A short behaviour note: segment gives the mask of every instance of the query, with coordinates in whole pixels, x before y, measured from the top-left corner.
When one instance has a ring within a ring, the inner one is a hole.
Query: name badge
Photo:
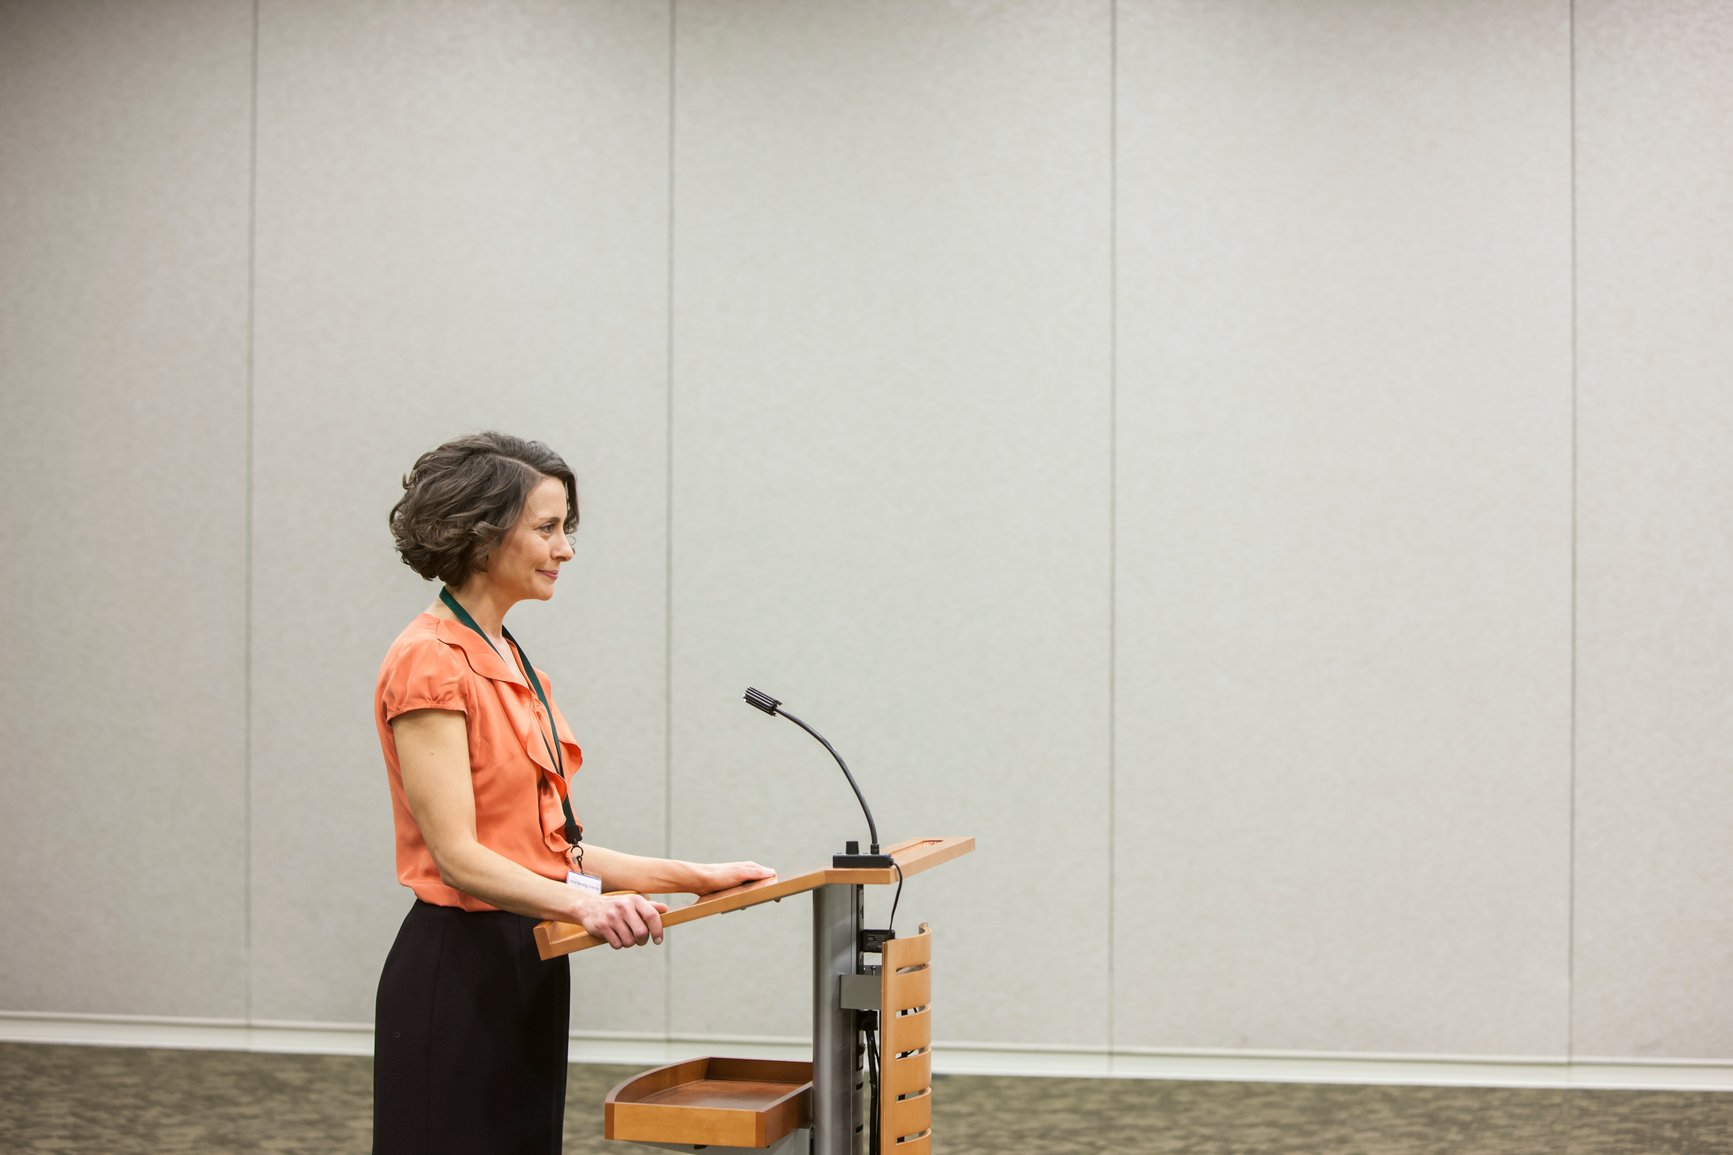
[[[598,895],[602,894],[602,882],[598,877],[573,871],[568,871],[566,878],[567,883]]]

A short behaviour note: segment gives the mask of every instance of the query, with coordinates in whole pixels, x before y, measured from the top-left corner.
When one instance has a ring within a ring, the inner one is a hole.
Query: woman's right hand
[[[666,904],[650,900],[636,893],[612,893],[603,895],[590,895],[580,908],[579,921],[590,935],[606,942],[615,950],[636,946],[641,946],[651,941],[662,944],[664,931],[659,917],[669,909]]]

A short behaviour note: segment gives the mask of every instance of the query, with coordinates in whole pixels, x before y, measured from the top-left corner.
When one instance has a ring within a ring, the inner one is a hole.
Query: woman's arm
[[[391,721],[408,805],[446,885],[499,908],[532,917],[580,924],[616,949],[663,939],[659,914],[667,907],[635,895],[601,896],[540,875],[478,843],[464,714],[455,711],[427,709],[408,712]]]
[[[647,894],[689,893],[703,895],[751,881],[775,877],[775,871],[754,862],[714,863],[705,864],[678,860],[643,857],[613,850],[585,842],[584,847],[584,864],[586,872],[601,878],[605,889],[638,891]]]

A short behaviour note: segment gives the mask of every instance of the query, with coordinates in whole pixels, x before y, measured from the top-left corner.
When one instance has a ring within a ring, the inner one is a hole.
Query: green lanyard
[[[564,782],[563,753],[557,737],[551,704],[527,654],[502,623],[502,634],[518,655],[520,667],[543,706],[547,719],[549,732],[541,736],[560,777]],[[578,870],[582,872],[582,827],[577,821],[570,802],[568,789],[560,795],[566,823],[566,838],[575,856]],[[440,598],[462,624],[473,630],[497,653],[492,641],[450,592],[448,588],[441,587]]]

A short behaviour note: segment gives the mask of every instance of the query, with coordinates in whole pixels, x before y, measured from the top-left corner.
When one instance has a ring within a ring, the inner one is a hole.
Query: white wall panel
[[[251,9],[247,3],[156,0],[126,5],[0,4],[0,431],[0,597],[6,616],[0,678],[0,874],[0,1010],[237,1017],[245,1013],[245,658],[247,258]]]
[[[1569,12],[1565,4],[1125,3],[1118,18],[1118,452],[1114,1043],[1123,1046],[1559,1055],[1566,1049],[1569,875],[1571,498]]]
[[[1106,915],[1108,576],[1109,13],[1106,4],[829,3],[681,4],[676,28],[673,664],[675,849],[708,857],[751,855],[790,871],[813,866],[865,829],[850,791],[824,751],[787,721],[767,719],[739,701],[749,682],[777,696],[839,746],[875,806],[884,840],[945,832],[977,835],[979,853],[909,883],[898,920],[904,930],[926,917],[938,927],[945,1038],[1104,1044],[1106,960],[1060,935],[1015,933],[1032,923],[1059,922],[1099,944]],[[809,1029],[807,900],[709,928],[701,962],[678,943],[672,1019],[677,1033],[804,1035]]]
[[[266,3],[261,10],[254,610],[254,736],[255,1012],[263,1019],[369,1021],[379,964],[411,897],[395,883],[388,793],[369,708],[378,664],[390,640],[436,593],[397,561],[385,522],[415,455],[456,434],[494,427],[549,442],[578,472],[582,515],[577,554],[552,605],[520,607],[509,623],[552,682],[587,754],[577,793],[581,815],[596,842],[659,852],[664,832],[665,683],[668,13],[665,6],[596,3]],[[657,1031],[663,1026],[664,960],[646,952],[597,983],[598,962],[580,965],[574,997],[576,1026]]]
[[[588,751],[578,796],[593,839],[628,849],[812,867],[865,824],[822,748],[738,701],[756,683],[835,740],[876,805],[883,837],[970,832],[981,850],[908,884],[897,922],[937,924],[941,1038],[989,1044],[1727,1060],[1733,921],[1725,916],[1733,632],[1719,607],[1733,565],[1729,305],[1733,18],[1709,1],[1578,0],[1518,3],[793,0],[259,1],[211,0],[0,4],[0,597],[8,605],[0,684],[0,1011],[367,1022],[378,968],[410,896],[394,883],[389,802],[368,709],[379,656],[434,592],[395,559],[384,518],[414,455],[453,434],[493,426],[548,440],[578,469],[584,524],[558,600],[513,614]],[[590,952],[575,959],[574,1026],[600,1032],[806,1036],[810,909],[805,899],[676,931],[662,952]]]
[[[1733,1019],[1726,992],[1733,961],[1733,917],[1725,900],[1733,868],[1733,618],[1726,607],[1733,568],[1733,341],[1728,328],[1733,298],[1733,9],[1714,3],[1595,2],[1577,4],[1580,510],[1575,1044],[1578,1054],[1723,1059],[1733,1055]]]

